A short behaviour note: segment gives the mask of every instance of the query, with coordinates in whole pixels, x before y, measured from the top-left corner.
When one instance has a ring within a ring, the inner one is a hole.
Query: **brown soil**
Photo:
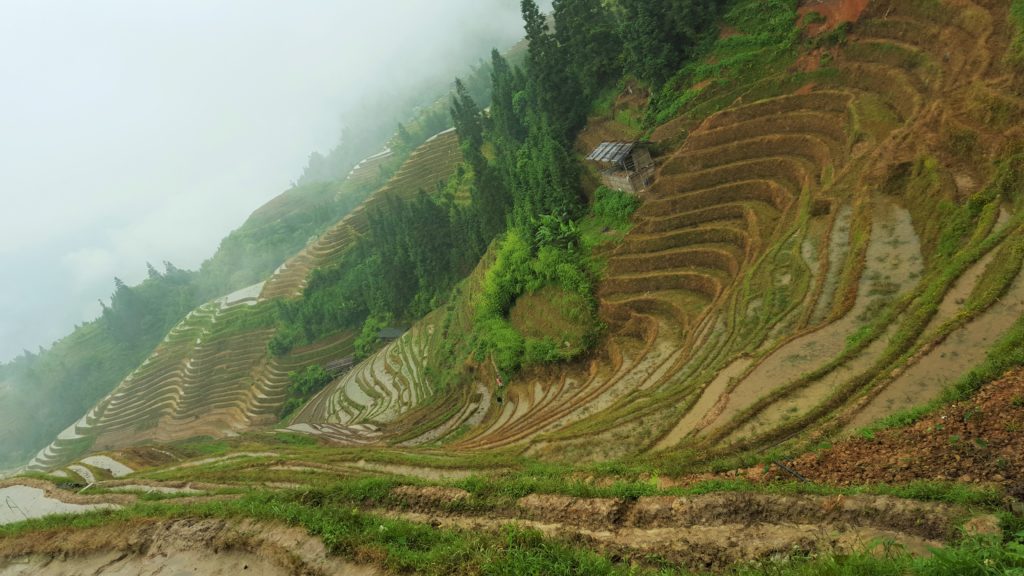
[[[722,25],[724,26],[720,26],[719,35],[719,39],[727,39],[741,34],[736,28],[729,26]]]
[[[139,521],[127,525],[122,523],[89,530],[65,530],[40,532],[0,540],[0,576],[24,575],[91,574],[108,576],[133,574],[196,573],[219,575],[248,573],[272,576],[292,574],[359,576],[372,576],[380,573],[374,568],[344,563],[328,557],[326,549],[320,540],[309,536],[301,529],[243,521],[236,524],[228,521],[184,519],[169,522]]]
[[[135,503],[136,497],[132,495],[121,494],[117,495],[111,494],[96,495],[92,494],[82,494],[77,491],[71,491],[58,488],[49,482],[25,477],[17,477],[0,481],[0,488],[15,486],[25,486],[42,490],[47,497],[55,499],[65,503],[82,505],[105,504],[111,504],[121,506]]]
[[[397,489],[409,497],[403,510],[377,509],[375,513],[428,524],[470,530],[498,530],[510,522],[587,545],[624,558],[642,559],[652,555],[699,570],[719,570],[739,561],[763,559],[781,553],[792,553],[794,549],[809,552],[847,552],[871,546],[870,542],[888,538],[905,546],[910,552],[922,554],[957,535],[955,523],[965,517],[965,511],[953,506],[872,496],[830,497],[726,493],[689,497],[645,497],[634,501],[535,494],[520,499],[514,509],[494,512],[482,517],[447,512],[447,505],[467,497],[462,491],[447,493],[434,489],[404,487]],[[993,519],[980,516],[970,522],[988,531]]]
[[[793,468],[810,480],[841,486],[871,483],[899,483],[922,479],[951,480],[972,483],[991,483],[1003,486],[1011,496],[1024,500],[1024,410],[1024,368],[1008,373],[1001,379],[986,386],[970,401],[954,404],[909,428],[881,431],[871,440],[858,438],[844,441],[826,451],[804,455],[792,463]]]
[[[808,26],[807,33],[813,36],[829,30],[835,29],[839,24],[857,22],[869,4],[869,0],[806,0],[798,11],[801,17],[812,12],[818,13],[825,18],[825,22]]]
[[[430,508],[442,508],[449,504],[463,501],[469,497],[470,493],[462,489],[431,486],[426,487],[408,486],[395,487],[391,492],[393,496],[400,498],[410,506],[417,509]]]
[[[580,154],[588,154],[603,142],[616,141],[631,141],[638,137],[637,131],[612,119],[591,117],[577,138],[576,149]]]
[[[176,453],[173,448],[166,447],[162,448],[158,448],[150,446],[140,446],[136,447],[131,447],[118,451],[114,454],[115,459],[123,463],[136,470],[166,465],[174,462],[178,462],[186,457],[182,454]]]

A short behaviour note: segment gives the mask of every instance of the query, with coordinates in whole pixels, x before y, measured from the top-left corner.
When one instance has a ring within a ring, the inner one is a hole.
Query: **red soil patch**
[[[872,483],[902,483],[914,480],[955,480],[971,483],[992,483],[1001,485],[1014,497],[1024,500],[1024,410],[1024,368],[1008,373],[1001,379],[986,386],[970,400],[952,405],[909,428],[881,431],[871,440],[858,438],[845,441],[826,451],[803,455],[792,462],[792,467],[810,480],[839,486]],[[779,477],[774,470],[771,475]]]
[[[803,86],[794,92],[794,94],[801,95],[810,94],[816,87],[816,83],[812,82]]]
[[[693,85],[691,89],[694,90],[702,90],[706,88],[712,84],[712,80],[708,79]]]
[[[820,50],[816,50],[809,53],[801,55],[798,59],[795,65],[795,71],[804,72],[812,72],[816,71],[820,68],[821,52]]]
[[[868,5],[869,0],[805,0],[804,4],[799,8],[798,12],[801,18],[812,12],[818,13],[825,18],[825,22],[809,25],[807,31],[812,36],[834,29],[842,23],[851,22],[857,22]]]

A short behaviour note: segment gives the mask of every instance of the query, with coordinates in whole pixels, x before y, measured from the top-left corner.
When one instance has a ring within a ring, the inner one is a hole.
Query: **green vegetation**
[[[637,196],[602,186],[595,191],[595,200],[591,210],[594,222],[598,226],[621,231],[627,229],[630,225],[630,218],[639,206],[641,202]]]
[[[651,568],[636,571],[620,560],[616,562],[576,545],[544,537],[538,532],[510,526],[498,533],[437,528],[404,520],[384,518],[349,508],[335,506],[331,493],[285,494],[254,493],[234,501],[187,506],[151,503],[142,504],[117,512],[94,513],[76,517],[55,517],[0,528],[0,536],[12,536],[30,530],[42,530],[67,526],[82,529],[144,518],[167,520],[178,518],[243,518],[301,526],[323,541],[330,553],[358,562],[371,562],[395,573],[433,575],[464,574],[496,575],[547,574],[625,575],[630,574],[656,574]]]
[[[1013,64],[1019,67],[1024,64],[1024,0],[1012,0],[1010,6],[1010,18],[1016,30],[1011,48],[1008,52],[1008,57]]]
[[[450,110],[467,164],[446,187],[430,195],[425,192],[412,202],[389,198],[385,207],[371,213],[369,233],[338,263],[314,272],[301,300],[279,304],[281,326],[271,342],[271,350],[280,355],[296,345],[309,343],[340,329],[364,325],[360,351],[368,351],[372,328],[391,322],[412,322],[443,304],[456,282],[472,270],[491,242],[511,223],[495,268],[488,276],[476,328],[471,338],[479,359],[493,354],[500,371],[508,375],[522,366],[574,358],[593,345],[597,337],[596,302],[593,296],[594,277],[580,239],[576,222],[585,212],[578,164],[569,146],[591,105],[577,79],[568,75],[570,61],[594,57],[584,49],[609,33],[607,14],[587,24],[601,29],[576,29],[586,37],[565,37],[561,45],[532,1],[522,4],[529,45],[526,72],[513,67],[495,50],[491,61],[492,107],[486,119],[467,87],[458,80]],[[557,286],[566,294],[566,319],[583,325],[583,330],[525,338],[509,325],[507,316],[518,297],[547,286]],[[592,2],[560,1],[555,17],[573,20],[594,12]],[[620,219],[631,209],[628,202],[605,193],[600,218]],[[469,188],[468,203],[458,201],[459,191]],[[594,94],[598,87],[592,79],[586,94]]]
[[[648,112],[648,125],[655,126],[663,123],[685,111],[694,118],[701,118],[727,105],[740,95],[736,90],[748,91],[754,80],[766,77],[789,66],[796,59],[800,33],[796,26],[798,1],[794,0],[770,0],[762,2],[734,2],[723,18],[723,24],[733,32],[713,40],[705,51],[707,57],[689,59],[682,65],[671,69],[674,74],[655,95]],[[699,99],[702,105],[694,108]]]
[[[290,385],[288,389],[288,398],[282,407],[281,413],[283,419],[301,406],[324,387],[333,380],[333,376],[320,365],[311,365],[300,371],[289,372]]]
[[[979,576],[1012,575],[1024,573],[1024,534],[1019,534],[1015,540],[1004,546],[998,538],[988,537],[968,537],[956,546],[934,551],[932,556],[924,558],[913,558],[902,548],[883,541],[876,542],[876,551],[846,556],[789,556],[748,566],[737,567],[734,572],[738,576],[748,576],[769,574],[783,576],[851,576],[890,575],[894,576],[917,575]]]
[[[138,519],[172,520],[204,518],[249,519],[300,526],[323,541],[330,553],[355,562],[371,563],[401,574],[576,574],[685,575],[696,574],[655,558],[611,558],[585,548],[585,543],[549,538],[531,530],[509,525],[493,531],[440,528],[401,519],[386,518],[364,510],[383,505],[402,506],[401,497],[392,494],[394,488],[411,483],[408,479],[378,478],[349,479],[322,487],[283,492],[250,491],[237,499],[186,505],[176,503],[174,498],[149,498],[122,510],[93,512],[78,516],[56,516],[0,527],[0,537],[13,537],[30,532],[67,529],[87,529],[116,523],[128,525]],[[866,574],[923,575],[940,574],[977,575],[1016,574],[1024,567],[1024,534],[1008,533],[1005,541],[993,536],[964,536],[959,542],[925,557],[911,557],[903,548],[881,541],[863,552],[847,555],[822,554],[774,556],[758,563],[734,565],[729,573],[740,575],[770,574],[779,576],[813,574],[859,575]],[[484,512],[488,510],[505,510],[518,498],[544,490],[548,485],[545,470],[534,470],[531,476],[495,481],[478,478],[452,483],[470,492],[469,499],[448,503],[450,512]],[[563,476],[555,480],[563,493],[588,497],[613,497],[630,499],[662,493],[649,482],[619,483],[604,488],[574,482],[568,491]],[[670,493],[695,495],[721,491],[759,489],[741,481],[700,484]],[[777,493],[820,493],[799,484],[786,484],[767,488]]]
[[[593,289],[594,281],[581,250],[578,230],[572,222],[561,222],[552,217],[546,217],[538,229],[535,243],[527,240],[518,229],[509,231],[504,238],[496,261],[487,274],[477,310],[474,335],[477,360],[481,361],[487,356],[492,357],[500,374],[510,376],[524,366],[569,360],[588,350],[595,343],[599,326]],[[562,332],[541,337],[525,336],[513,327],[507,318],[519,296],[537,292],[548,286],[557,286],[564,297],[559,300],[566,306],[560,310],[575,327],[574,334]]]
[[[624,17],[621,32],[627,69],[639,78],[659,87],[685,64],[691,62],[709,40],[713,38],[716,31],[715,23],[721,9],[728,3],[722,0],[706,2],[691,0],[619,0],[619,5]]]

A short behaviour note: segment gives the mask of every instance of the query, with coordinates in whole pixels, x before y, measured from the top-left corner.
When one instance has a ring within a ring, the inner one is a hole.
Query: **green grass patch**
[[[1010,6],[1010,20],[1014,26],[1015,32],[1011,46],[1007,53],[1007,57],[1011,64],[1018,68],[1024,67],[1024,0],[1012,0]]]
[[[717,39],[712,45],[706,57],[694,60],[677,73],[656,96],[648,113],[647,125],[656,126],[664,123],[691,107],[707,92],[716,92],[748,84],[782,70],[795,61],[800,38],[800,30],[795,24],[797,17],[797,2],[793,0],[742,0],[735,3],[723,19],[723,25],[735,30],[736,34]]]

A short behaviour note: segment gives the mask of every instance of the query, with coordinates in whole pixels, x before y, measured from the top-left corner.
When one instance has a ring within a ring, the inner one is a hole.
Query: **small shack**
[[[625,192],[636,193],[646,190],[653,180],[654,174],[654,163],[648,149],[637,142],[603,142],[586,159],[597,164],[600,170],[603,182],[607,187]]]
[[[355,356],[350,355],[327,363],[324,367],[326,371],[336,376],[349,370],[355,365]]]

